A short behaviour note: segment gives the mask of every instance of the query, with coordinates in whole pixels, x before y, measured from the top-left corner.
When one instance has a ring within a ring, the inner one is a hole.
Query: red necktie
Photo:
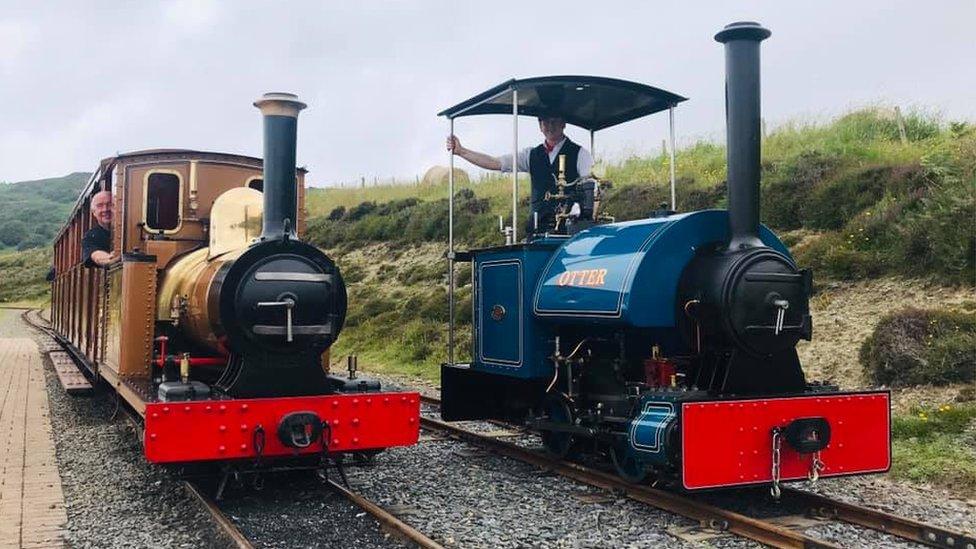
[[[544,141],[544,145],[547,152],[547,153],[551,153],[553,150],[555,146],[556,145],[550,145],[548,141]]]

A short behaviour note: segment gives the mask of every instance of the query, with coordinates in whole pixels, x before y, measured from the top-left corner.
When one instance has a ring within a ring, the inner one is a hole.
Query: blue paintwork
[[[552,330],[559,324],[586,324],[603,329],[630,328],[651,329],[646,335],[670,352],[679,351],[681,344],[674,330],[675,294],[681,274],[699,246],[728,239],[727,211],[708,210],[592,227],[570,238],[543,238],[524,245],[471,251],[474,280],[472,369],[525,379],[551,376]],[[607,269],[603,287],[559,286],[556,280],[567,270]],[[772,232],[762,225],[759,234],[764,243],[790,257],[788,250]],[[505,308],[505,316],[498,320],[492,318],[491,311],[496,304]]]
[[[521,327],[524,317],[522,303],[523,284],[512,284],[513,281],[522,279],[522,262],[515,258],[479,262],[480,283],[479,317],[482,337],[479,342],[479,356],[481,360],[513,365],[519,365],[522,361],[522,339]],[[493,318],[492,308],[497,308],[503,313]],[[493,342],[489,345],[485,345],[486,341]]]
[[[708,210],[597,226],[581,232],[565,243],[551,259],[537,286],[533,302],[533,312],[537,317],[561,323],[609,324],[643,328],[674,326],[676,290],[682,271],[694,255],[696,248],[711,242],[724,241],[728,236],[727,212],[723,210]],[[557,285],[559,277],[565,271],[606,269],[605,284],[601,287]],[[789,251],[767,227],[761,226],[760,237],[765,244],[789,257]]]
[[[667,465],[667,446],[666,433],[669,426],[676,420],[679,407],[679,403],[657,400],[651,395],[645,395],[641,402],[640,413],[631,423],[627,433],[628,451],[640,461],[656,465]]]
[[[545,265],[565,239],[543,239],[524,246],[471,251],[474,280],[472,369],[526,379],[552,376],[552,364],[546,357],[553,351],[549,326],[538,321],[531,313],[533,289]],[[500,319],[491,318],[494,305],[503,306],[506,314]]]

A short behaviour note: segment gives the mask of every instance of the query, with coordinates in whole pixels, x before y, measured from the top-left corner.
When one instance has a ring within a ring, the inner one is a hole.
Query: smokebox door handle
[[[293,342],[292,317],[292,310],[295,305],[295,301],[291,299],[286,299],[282,301],[272,302],[258,302],[256,306],[260,307],[283,306],[286,308],[286,342]]]

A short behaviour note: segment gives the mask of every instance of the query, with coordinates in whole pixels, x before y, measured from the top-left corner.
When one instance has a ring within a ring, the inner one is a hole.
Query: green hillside
[[[893,478],[932,483],[969,495],[976,492],[976,453],[972,452],[976,413],[972,389],[974,284],[976,277],[976,128],[970,123],[948,123],[920,112],[907,115],[904,142],[894,118],[887,111],[867,108],[818,124],[789,124],[772,131],[763,142],[762,220],[780,235],[803,267],[813,267],[817,293],[811,302],[816,336],[799,347],[809,379],[829,379],[848,389],[878,382],[869,375],[873,362],[899,360],[910,364],[919,387],[895,388],[895,399],[908,402],[894,416]],[[314,190],[308,196],[312,218],[308,237],[335,257],[348,283],[350,308],[345,328],[332,351],[334,359],[357,353],[368,370],[415,376],[438,383],[439,364],[447,359],[446,261],[447,205],[445,184]],[[668,199],[668,158],[660,155],[631,158],[605,167],[605,175],[613,184],[605,209],[619,220],[640,218]],[[510,213],[510,177],[495,177],[461,186],[457,196],[456,234],[461,248],[502,243],[496,216]],[[725,149],[717,143],[701,142],[677,151],[678,211],[726,206]],[[458,268],[456,358],[470,360],[471,304],[470,266]],[[892,326],[905,324],[880,320],[905,307],[921,304],[932,309],[913,346]],[[858,349],[866,340],[890,342],[881,352],[862,351],[876,360],[858,360]],[[527,210],[528,178],[522,177],[522,213]]]
[[[62,177],[14,183],[0,183],[0,252],[44,247],[50,244],[52,238],[65,221],[78,195],[90,176],[88,173],[76,172]]]
[[[803,266],[813,267],[818,287],[895,275],[922,279],[936,285],[972,287],[976,269],[976,129],[971,123],[947,123],[934,116],[914,111],[905,118],[906,140],[902,141],[896,120],[886,110],[865,108],[823,123],[789,124],[773,130],[763,142],[762,220],[779,233]],[[409,372],[436,380],[438,364],[446,358],[446,263],[443,256],[447,231],[447,185],[374,186],[363,189],[313,189],[309,197],[309,239],[335,256],[349,282],[351,309],[347,326],[336,348],[337,354],[358,353],[373,367]],[[662,155],[634,157],[603,168],[612,185],[604,209],[621,221],[642,217],[668,199],[668,158]],[[456,233],[460,248],[502,243],[496,218],[510,212],[510,178],[499,176],[462,185],[457,193]],[[725,207],[725,147],[710,142],[700,142],[676,152],[678,211]],[[470,300],[469,272],[465,266],[459,276],[459,318],[461,332],[468,332]],[[457,355],[467,356],[467,337],[458,337]],[[528,178],[522,178],[523,213],[527,210]]]
[[[762,220],[782,235],[801,263],[814,268],[819,279],[855,280],[893,274],[928,277],[950,284],[971,283],[976,275],[976,126],[965,122],[946,123],[934,116],[916,111],[905,116],[906,141],[902,141],[895,118],[882,108],[855,111],[825,123],[787,124],[772,131],[763,142]],[[447,230],[446,185],[410,185],[347,189],[314,189],[309,193],[310,239],[324,248],[352,249],[368,243],[391,242],[401,246],[444,241]],[[642,217],[668,199],[668,158],[662,154],[632,158],[604,167],[605,177],[614,183],[603,209],[620,220]],[[677,203],[679,212],[725,206],[725,150],[720,144],[704,141],[677,151]],[[456,234],[463,245],[499,244],[497,216],[510,212],[510,178],[498,176],[460,186]],[[522,206],[527,206],[528,178],[522,177]]]
[[[79,193],[90,177],[89,173],[75,172],[67,176],[14,183],[0,183],[0,303],[37,303],[47,299],[48,286],[44,279],[51,263],[51,240],[66,220]]]

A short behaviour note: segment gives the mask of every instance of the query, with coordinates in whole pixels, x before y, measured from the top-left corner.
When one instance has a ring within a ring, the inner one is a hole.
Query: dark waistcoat
[[[565,172],[566,181],[570,182],[579,178],[577,164],[580,146],[566,138],[554,161],[550,162],[544,144],[540,144],[530,152],[529,163],[529,170],[531,178],[531,210],[539,212],[540,222],[544,219],[548,220],[552,217],[555,204],[550,201],[545,201],[546,192],[557,193],[556,180],[558,173],[560,155],[566,155]],[[532,215],[530,211],[529,218],[531,223]]]

